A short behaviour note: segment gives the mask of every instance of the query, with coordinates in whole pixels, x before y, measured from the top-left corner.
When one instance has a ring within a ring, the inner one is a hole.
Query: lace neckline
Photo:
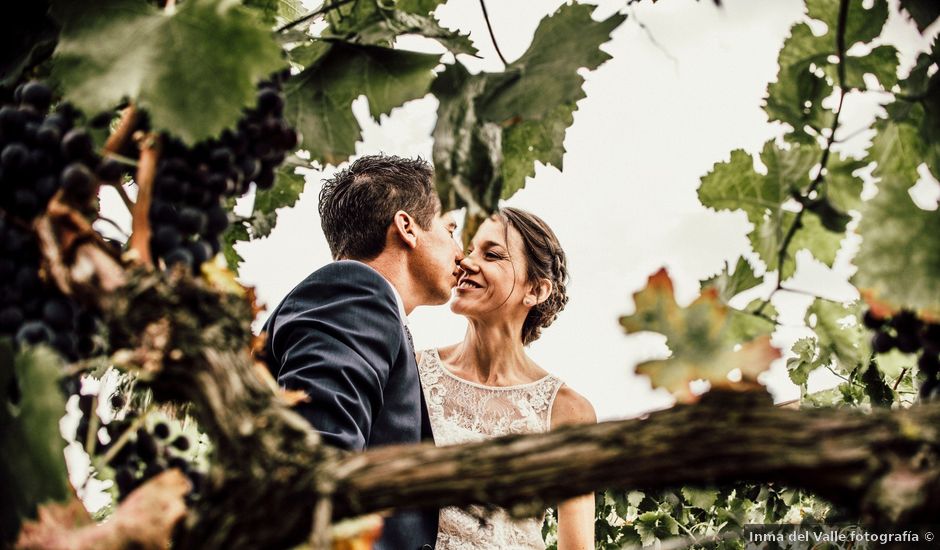
[[[444,364],[440,357],[438,349],[435,348],[427,351],[434,359],[439,369],[445,373],[445,375],[461,383],[481,389],[498,391],[505,390],[514,390],[534,386],[543,383],[548,380],[553,378],[553,374],[548,374],[537,380],[528,383],[505,386],[493,386],[482,384],[465,379],[451,372]]]

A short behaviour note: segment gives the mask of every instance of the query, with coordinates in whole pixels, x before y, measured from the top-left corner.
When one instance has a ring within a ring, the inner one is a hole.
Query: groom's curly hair
[[[507,232],[509,227],[515,228],[521,236],[525,251],[527,268],[527,282],[534,283],[541,279],[548,279],[552,284],[552,289],[548,298],[532,307],[523,323],[522,336],[523,345],[527,345],[540,337],[541,329],[551,325],[568,302],[566,287],[568,280],[568,273],[565,254],[556,235],[546,222],[534,214],[517,208],[506,207],[500,209],[496,215],[505,224]]]
[[[372,260],[384,250],[388,228],[398,210],[409,213],[421,228],[428,230],[440,206],[432,181],[433,169],[428,162],[419,158],[411,159],[387,155],[363,156],[324,182],[319,195],[319,210],[322,228],[334,259]]]

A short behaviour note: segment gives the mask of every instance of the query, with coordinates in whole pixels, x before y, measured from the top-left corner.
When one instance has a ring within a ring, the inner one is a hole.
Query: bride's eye
[[[491,259],[498,260],[503,258],[500,254],[493,252],[487,252],[485,255],[486,258]]]

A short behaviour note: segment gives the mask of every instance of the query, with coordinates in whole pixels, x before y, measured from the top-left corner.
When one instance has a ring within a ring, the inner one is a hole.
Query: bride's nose
[[[471,273],[476,273],[479,271],[479,267],[471,260],[470,255],[465,255],[463,259],[459,263],[460,267],[466,272]]]

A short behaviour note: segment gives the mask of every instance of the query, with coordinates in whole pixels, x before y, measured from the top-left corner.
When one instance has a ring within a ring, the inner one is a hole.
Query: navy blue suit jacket
[[[337,261],[317,270],[296,286],[272,312],[265,326],[269,367],[281,386],[306,392],[310,400],[295,407],[319,432],[326,443],[345,449],[358,451],[380,445],[416,443],[432,437],[412,345],[406,335],[399,308],[390,283],[372,268],[356,261]],[[438,509],[402,512],[386,518],[382,536],[375,548],[379,550],[416,550],[434,547],[438,528]]]

